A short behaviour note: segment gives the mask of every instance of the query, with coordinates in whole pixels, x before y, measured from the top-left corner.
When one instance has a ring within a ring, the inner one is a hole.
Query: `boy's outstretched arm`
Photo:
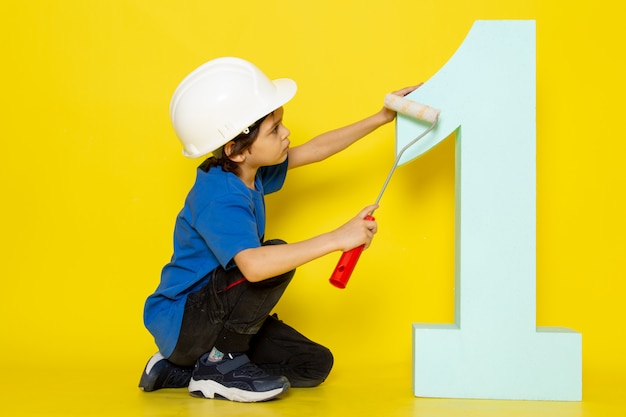
[[[234,257],[235,262],[245,277],[252,282],[261,281],[284,273],[325,255],[335,251],[346,251],[361,245],[369,246],[377,230],[377,225],[375,221],[365,219],[366,214],[376,209],[377,205],[370,205],[361,210],[357,216],[335,230],[295,243],[276,245],[270,245],[247,249],[240,252]]]
[[[322,134],[313,138],[304,144],[294,147],[289,150],[289,169],[294,168],[312,163],[321,161],[343,150],[379,127],[394,120],[396,116],[396,112],[383,107],[380,111],[366,118],[349,125]],[[393,93],[403,96],[415,90],[418,86],[410,86]]]

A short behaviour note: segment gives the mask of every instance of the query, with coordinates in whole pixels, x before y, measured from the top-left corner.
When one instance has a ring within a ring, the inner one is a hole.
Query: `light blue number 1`
[[[430,397],[549,400],[578,401],[582,395],[582,334],[566,329],[536,327],[536,128],[535,21],[477,21],[460,48],[445,66],[409,98],[442,109],[439,125],[406,153],[400,163],[405,163],[422,154],[456,131],[456,215],[455,324],[413,324],[413,388],[415,396]],[[400,116],[397,123],[397,145],[399,150],[422,130],[423,126],[409,118]]]

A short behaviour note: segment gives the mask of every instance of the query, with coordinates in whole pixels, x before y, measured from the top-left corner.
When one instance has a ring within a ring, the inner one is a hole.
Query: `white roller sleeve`
[[[385,98],[384,106],[399,113],[421,120],[432,123],[435,123],[439,115],[440,110],[431,107],[405,98],[394,94],[387,94]]]

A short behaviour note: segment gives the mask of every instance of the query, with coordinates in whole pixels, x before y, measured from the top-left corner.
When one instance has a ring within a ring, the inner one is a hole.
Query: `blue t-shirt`
[[[287,165],[286,161],[278,165],[259,168],[255,180],[255,189],[250,189],[233,173],[224,172],[220,167],[212,167],[208,172],[198,169],[196,180],[185,201],[184,207],[177,216],[174,233],[174,251],[170,262],[163,268],[160,283],[155,292],[146,301],[144,311],[144,323],[153,336],[161,353],[167,358],[171,355],[178,339],[187,295],[197,291],[208,282],[211,273],[219,264],[226,269],[234,267],[234,256],[242,250],[259,247],[263,241],[265,228],[265,210],[264,195],[277,191],[282,187],[286,177]]]

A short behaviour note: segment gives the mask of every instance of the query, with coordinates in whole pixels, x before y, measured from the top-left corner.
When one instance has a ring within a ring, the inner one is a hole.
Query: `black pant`
[[[273,316],[268,316],[279,300],[296,272],[291,271],[276,277],[254,283],[245,280],[238,268],[226,270],[219,267],[212,272],[208,284],[195,293],[189,295],[186,304],[179,338],[172,354],[168,359],[179,366],[191,366],[204,354],[214,347],[225,353],[237,353],[246,352],[253,362],[270,374],[286,376],[294,387],[316,386],[325,380],[333,366],[333,356],[327,348],[312,341]],[[285,242],[278,240],[264,242],[264,245],[281,244]]]

